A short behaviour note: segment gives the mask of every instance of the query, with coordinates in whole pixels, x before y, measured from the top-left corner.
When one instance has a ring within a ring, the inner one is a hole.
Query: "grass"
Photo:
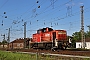
[[[26,54],[18,53],[12,52],[8,52],[0,51],[0,60],[35,60],[34,56],[35,57],[34,55]]]
[[[14,52],[12,52],[0,51],[0,60],[90,60],[90,59],[89,59],[75,58],[65,57],[53,56],[49,55],[45,55],[41,54],[43,55],[39,54],[38,55],[34,54],[26,54]]]

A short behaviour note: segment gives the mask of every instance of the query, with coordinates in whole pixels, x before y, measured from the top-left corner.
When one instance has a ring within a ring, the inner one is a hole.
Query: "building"
[[[0,48],[8,48],[7,43],[8,42],[4,43],[0,42]]]
[[[7,44],[2,44],[1,43],[0,48],[7,48],[8,47]]]
[[[87,38],[86,40],[85,38],[86,46],[85,48],[88,49],[90,49],[90,38]],[[82,43],[80,39],[79,41],[76,42],[76,48],[81,48],[82,44],[81,46]]]
[[[20,38],[15,40],[11,42],[10,42],[8,47],[11,49],[20,49],[24,48],[24,39],[22,38]],[[26,47],[30,46],[29,45],[30,38],[26,38]]]

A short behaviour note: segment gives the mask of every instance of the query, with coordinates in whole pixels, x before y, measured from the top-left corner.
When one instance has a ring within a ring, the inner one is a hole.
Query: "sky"
[[[8,30],[10,27],[10,41],[12,41],[19,38],[23,38],[24,36],[24,22],[26,22],[26,36],[27,38],[31,38],[32,36],[32,34],[36,33],[36,30],[47,27],[50,27],[54,29],[55,30],[61,30],[59,29],[65,30],[67,31],[67,35],[71,36],[74,32],[76,32],[80,31],[81,27],[81,14],[80,10],[81,10],[80,6],[84,6],[83,11],[84,9],[84,31],[88,31],[88,27],[86,26],[90,25],[90,16],[89,18],[90,14],[90,0],[0,0],[0,41],[3,41],[3,36],[1,36],[5,34],[5,38],[7,41],[8,34]],[[6,17],[8,18],[5,18]]]

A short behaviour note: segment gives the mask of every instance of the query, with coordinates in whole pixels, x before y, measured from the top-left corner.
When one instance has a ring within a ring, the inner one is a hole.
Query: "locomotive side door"
[[[52,47],[56,46],[55,45],[56,33],[57,32],[53,32],[52,35],[53,35],[52,38],[53,38],[52,43]]]

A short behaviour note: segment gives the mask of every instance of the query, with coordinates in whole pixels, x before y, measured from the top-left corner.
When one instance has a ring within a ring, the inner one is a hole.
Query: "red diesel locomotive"
[[[50,49],[54,48],[59,49],[66,49],[68,43],[67,38],[67,32],[64,30],[54,30],[51,28],[46,27],[46,28],[41,29],[37,30],[37,32],[35,35],[34,33],[31,41],[31,48],[44,49]]]

